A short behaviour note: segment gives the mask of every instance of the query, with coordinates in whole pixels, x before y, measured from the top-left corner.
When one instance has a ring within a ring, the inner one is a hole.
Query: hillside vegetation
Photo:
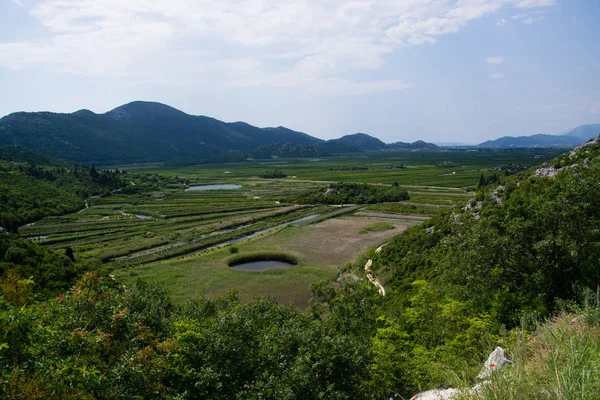
[[[15,231],[21,225],[38,220],[47,216],[57,216],[77,211],[85,208],[85,200],[90,196],[106,193],[124,186],[120,171],[99,171],[93,166],[48,167],[38,166],[32,166],[26,163],[14,163],[0,160],[0,226],[10,231]]]
[[[0,146],[0,160],[11,161],[15,162],[26,163],[32,166],[65,166],[69,165],[67,162],[59,160],[45,154],[17,145],[6,145],[4,146]]]

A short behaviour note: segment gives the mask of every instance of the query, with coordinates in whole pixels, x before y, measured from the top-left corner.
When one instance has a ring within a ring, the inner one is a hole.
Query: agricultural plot
[[[213,182],[224,183],[256,177],[270,170],[276,169],[288,175],[288,181],[329,182],[354,182],[391,184],[395,182],[403,186],[411,185],[474,189],[481,175],[503,174],[502,167],[515,166],[531,167],[552,159],[562,153],[565,149],[516,149],[512,150],[453,150],[408,152],[404,151],[390,151],[310,159],[293,159],[257,160],[240,163],[206,164],[181,167],[164,167],[129,166],[127,170],[136,170],[155,173],[165,176],[175,176],[207,184]]]
[[[187,166],[183,167],[137,166],[140,174],[152,173],[157,184],[149,191],[127,194],[116,190],[111,196],[89,198],[89,207],[67,216],[48,218],[20,228],[20,234],[59,252],[71,248],[78,259],[96,260],[126,277],[139,277],[161,281],[176,300],[221,295],[234,288],[245,300],[257,295],[272,295],[281,301],[304,307],[310,294],[309,284],[333,277],[339,267],[355,260],[367,249],[444,210],[461,207],[472,197],[481,176],[503,175],[502,168],[509,165],[529,166],[554,157],[556,150],[529,150],[520,152],[458,151],[426,152],[385,152],[318,159],[260,160],[243,163]],[[398,184],[409,192],[411,198],[405,201],[354,206],[295,204],[293,199],[310,190],[327,190],[329,183],[341,181],[382,185]],[[290,253],[300,261],[296,268],[258,272],[232,271],[226,262],[234,245],[240,253],[278,251]],[[241,188],[233,190],[187,190],[191,185],[238,184]],[[288,176],[282,179],[262,179],[258,176],[275,168]]]
[[[324,211],[328,207],[299,206],[291,204],[280,204],[276,199],[281,193],[292,194],[304,190],[308,185],[304,183],[281,184],[278,191],[272,182],[247,182],[238,190],[228,190],[187,192],[182,189],[166,189],[156,192],[138,195],[117,194],[109,197],[92,199],[90,208],[74,214],[57,218],[48,218],[20,229],[20,234],[56,250],[73,249],[78,258],[94,259],[120,267],[126,265],[143,263],[178,256],[305,217],[310,214]]]
[[[185,256],[181,259],[173,259],[119,270],[118,274],[127,279],[139,278],[156,280],[162,284],[175,301],[183,302],[189,299],[197,299],[203,296],[216,297],[235,289],[243,300],[249,300],[256,296],[273,296],[280,302],[289,303],[302,308],[307,306],[310,295],[309,286],[324,279],[334,279],[339,267],[352,262],[368,249],[382,243],[418,222],[390,222],[395,229],[389,230],[360,233],[364,228],[372,225],[374,220],[343,216],[303,226],[291,226],[269,235],[235,244],[239,255],[249,254],[288,253],[299,261],[296,267],[284,270],[276,269],[257,272],[232,270],[227,263],[231,255],[228,247]]]

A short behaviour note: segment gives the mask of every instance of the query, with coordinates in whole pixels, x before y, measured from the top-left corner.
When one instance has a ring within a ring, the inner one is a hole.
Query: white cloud
[[[499,64],[503,63],[505,59],[502,57],[488,57],[487,59],[486,57],[486,62],[490,64]]]
[[[141,81],[168,84],[218,87],[236,85],[255,85],[301,87],[317,93],[345,94],[407,89],[415,84],[398,79],[365,82],[355,82],[348,78],[349,73],[366,70],[377,70],[383,66],[387,55],[405,46],[432,45],[441,36],[456,32],[472,21],[495,13],[502,8],[527,9],[528,14],[553,4],[555,0],[352,0],[345,2],[334,0],[293,0],[279,1],[257,0],[40,0],[31,7],[30,12],[46,29],[49,35],[45,40],[31,41],[0,42],[0,65],[14,69],[33,67],[75,74],[92,75],[126,76]]]
[[[498,21],[496,25],[499,26],[504,26],[508,21],[506,19],[502,18],[499,20]]]
[[[539,11],[534,11],[526,13],[522,13],[516,14],[512,16],[511,17],[512,20],[516,20],[528,25],[533,23],[537,21],[543,20],[545,18],[543,14],[546,12],[542,10],[537,10]]]
[[[504,74],[500,73],[493,73],[489,75],[489,79],[495,80],[502,79],[504,78]]]
[[[12,2],[20,7],[24,7],[26,5],[22,2],[24,1],[18,0],[12,0]]]

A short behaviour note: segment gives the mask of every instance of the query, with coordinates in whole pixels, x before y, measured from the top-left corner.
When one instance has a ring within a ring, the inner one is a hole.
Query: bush
[[[364,227],[358,232],[361,234],[366,234],[370,232],[375,232],[395,229],[394,225],[388,222],[377,222],[377,223]]]

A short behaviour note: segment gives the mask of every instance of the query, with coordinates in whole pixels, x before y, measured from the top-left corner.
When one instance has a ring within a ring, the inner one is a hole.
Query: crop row
[[[105,229],[124,228],[152,224],[153,220],[146,220],[134,219],[136,220],[101,221],[95,222],[73,223],[58,225],[33,225],[19,228],[19,234],[23,237],[40,236],[74,232],[85,232],[95,230]]]
[[[115,266],[121,267],[127,265],[147,263],[179,256],[200,250],[232,240],[238,239],[266,229],[273,228],[277,226],[303,217],[315,212],[316,210],[308,208],[304,208],[300,210],[292,210],[260,221],[245,228],[231,231],[218,235],[208,236],[180,245],[162,249],[160,251],[149,253],[144,253],[138,257],[133,256],[129,258],[115,261]]]

